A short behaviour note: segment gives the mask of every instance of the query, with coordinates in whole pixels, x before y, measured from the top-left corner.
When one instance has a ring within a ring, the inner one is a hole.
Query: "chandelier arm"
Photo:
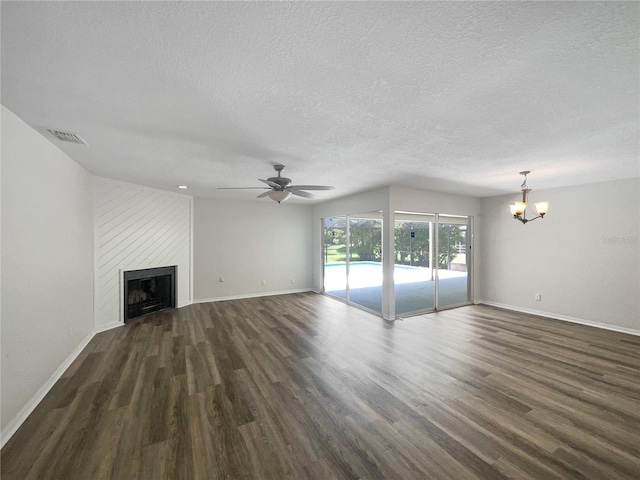
[[[526,218],[526,216],[514,215],[513,218],[525,224],[531,221],[535,220],[539,218],[543,218],[543,216],[539,215],[533,218],[529,219]]]

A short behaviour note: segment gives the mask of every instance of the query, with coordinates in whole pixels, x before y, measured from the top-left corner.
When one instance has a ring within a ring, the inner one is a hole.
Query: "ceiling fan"
[[[268,197],[279,203],[287,200],[292,194],[306,198],[315,198],[316,196],[304,190],[333,190],[334,186],[310,185],[291,185],[291,179],[281,176],[281,172],[284,170],[285,166],[277,163],[274,168],[277,172],[277,177],[271,177],[267,179],[258,179],[270,187],[243,187],[217,188],[221,190],[232,189],[267,189],[270,190],[261,194],[255,198]]]

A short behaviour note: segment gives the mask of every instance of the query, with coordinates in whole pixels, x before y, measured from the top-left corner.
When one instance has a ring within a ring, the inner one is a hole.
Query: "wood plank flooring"
[[[194,305],[155,315],[96,336],[1,452],[2,480],[257,479],[452,479],[640,479],[640,338],[483,306],[470,306],[390,323],[321,295],[297,294]]]

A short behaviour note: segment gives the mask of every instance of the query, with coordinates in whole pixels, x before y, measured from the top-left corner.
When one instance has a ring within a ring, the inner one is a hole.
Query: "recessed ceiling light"
[[[178,185],[177,188],[182,189],[188,189],[188,186],[184,185]]]

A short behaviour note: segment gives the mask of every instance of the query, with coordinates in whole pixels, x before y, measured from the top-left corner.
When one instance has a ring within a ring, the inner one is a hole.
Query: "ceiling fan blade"
[[[279,190],[281,189],[281,186],[278,184],[268,180],[260,179],[258,180],[270,186]]]
[[[293,190],[287,189],[287,191],[289,191],[294,195],[295,195],[307,198],[316,198],[316,195],[314,195],[310,193],[299,190]]]
[[[293,185],[288,187],[289,189],[294,190],[332,190],[336,187],[331,186],[311,185]]]
[[[268,191],[263,193],[257,196],[256,198],[262,198],[267,196],[272,190],[270,190]]]
[[[267,189],[267,187],[220,187],[216,189],[222,190],[233,189]]]

